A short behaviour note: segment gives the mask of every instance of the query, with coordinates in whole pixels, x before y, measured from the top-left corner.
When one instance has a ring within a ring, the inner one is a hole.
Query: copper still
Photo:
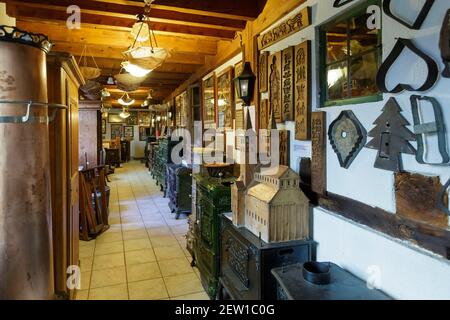
[[[47,89],[46,64],[46,53],[51,46],[44,36],[28,34],[17,29],[0,26],[0,178],[0,299],[53,299],[53,267],[51,225],[51,205],[48,120]],[[34,101],[27,104],[19,101]]]

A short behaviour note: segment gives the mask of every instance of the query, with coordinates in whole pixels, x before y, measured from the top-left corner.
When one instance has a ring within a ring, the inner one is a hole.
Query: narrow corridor
[[[81,288],[76,299],[105,300],[113,299],[126,300],[208,299],[200,283],[198,270],[190,266],[191,257],[186,248],[185,236],[188,227],[186,218],[175,219],[168,206],[168,200],[164,198],[143,164],[135,161],[125,164],[110,177],[111,182],[110,213],[109,217],[110,229],[95,240],[88,242],[80,241],[81,279]]]

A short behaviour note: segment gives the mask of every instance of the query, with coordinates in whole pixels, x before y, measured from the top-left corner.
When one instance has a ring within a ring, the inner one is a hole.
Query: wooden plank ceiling
[[[171,55],[162,66],[152,72],[139,90],[130,95],[137,100],[135,107],[139,107],[151,88],[154,98],[161,101],[205,63],[205,57],[216,55],[218,41],[230,41],[235,37],[235,33],[244,29],[247,22],[256,19],[263,9],[267,0],[154,0],[150,13],[150,19],[159,47],[170,50]],[[136,21],[136,15],[143,13],[144,1],[115,0],[7,0],[7,14],[17,19],[17,27],[27,31],[46,34],[54,44],[53,50],[72,53],[78,60],[85,46],[94,57],[98,65],[102,70],[102,77],[96,80],[106,85],[107,76],[119,73],[122,59],[122,52],[127,50],[132,44],[131,28]],[[81,8],[81,29],[70,30],[65,26],[69,15],[66,8],[75,4]],[[93,59],[87,59],[87,66],[94,66]],[[113,96],[115,99],[118,94],[116,89]],[[114,87],[108,86],[109,91]],[[116,107],[116,100],[112,104]]]

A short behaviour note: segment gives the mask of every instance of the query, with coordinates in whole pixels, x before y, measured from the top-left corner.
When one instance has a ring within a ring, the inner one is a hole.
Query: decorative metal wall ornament
[[[397,172],[401,172],[401,153],[414,154],[416,151],[408,141],[415,141],[415,135],[405,127],[410,124],[401,114],[401,109],[394,97],[391,97],[383,109],[383,113],[374,121],[375,127],[367,135],[374,138],[365,146],[368,148],[375,149],[379,151],[374,167],[381,169]]]
[[[281,24],[276,26],[267,32],[263,34],[258,37],[258,49],[262,50],[289,36],[290,35],[299,31],[311,25],[311,7],[304,7],[301,11],[294,15],[289,18]]]
[[[438,78],[438,72],[439,74],[437,63],[430,57],[415,46],[411,40],[402,38],[399,38],[391,52],[380,67],[377,74],[376,81],[378,88],[385,93],[399,93],[405,90],[410,91],[425,91],[429,89],[434,85]],[[401,54],[405,46],[418,56],[426,63],[428,70],[427,80],[418,88],[414,88],[410,85],[401,83],[396,85],[392,90],[387,89],[386,84],[386,78],[389,71],[392,66]]]
[[[416,134],[417,146],[416,160],[422,164],[445,164],[450,162],[450,157],[447,151],[446,133],[445,129],[444,120],[440,104],[435,98],[416,95],[412,95],[410,98],[414,124],[414,133]],[[424,158],[425,150],[425,144],[426,140],[423,136],[428,135],[433,135],[436,134],[438,138],[438,146],[442,159],[442,163],[427,163]],[[419,101],[427,101],[431,103],[434,112],[435,122],[427,123],[421,123],[421,119],[419,109]]]
[[[328,134],[330,142],[338,157],[341,167],[348,169],[353,161],[362,149],[366,143],[367,137],[367,132],[352,111],[347,110],[342,112],[337,119],[331,123]]]
[[[426,1],[419,13],[415,21],[411,24],[404,20],[400,17],[394,14],[391,10],[391,0],[384,0],[383,3],[383,7],[384,13],[401,24],[411,29],[415,30],[419,30],[421,27],[434,3],[434,0],[426,0]]]
[[[449,215],[450,217],[450,211],[448,207],[445,202],[447,191],[450,187],[450,178],[444,186],[443,186],[441,191],[439,195],[439,208]]]
[[[339,0],[335,0],[333,4],[333,7],[338,8],[346,5],[354,1],[355,0],[343,0],[345,1]]]
[[[450,8],[446,13],[440,33],[440,39],[439,43],[441,54],[442,59],[444,63],[445,67],[442,73],[442,76],[446,78],[450,78]]]

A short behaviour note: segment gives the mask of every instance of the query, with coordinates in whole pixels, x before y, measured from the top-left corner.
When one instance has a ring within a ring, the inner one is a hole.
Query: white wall
[[[396,298],[450,298],[450,262],[444,259],[431,254],[420,248],[412,248],[411,244],[396,241],[367,228],[353,223],[316,207],[314,211],[314,239],[319,242],[318,253],[318,260],[334,261],[362,278],[367,278],[366,268],[371,265],[379,265],[382,270],[382,288],[389,294]],[[341,168],[334,151],[328,141],[327,146],[327,188],[330,192],[354,199],[372,206],[379,207],[393,213],[396,211],[393,173],[373,167],[378,151],[365,148],[361,151],[349,169]],[[441,72],[443,68],[438,45],[439,33],[445,13],[450,6],[449,0],[436,0],[420,31],[410,30],[383,14],[382,18],[383,58],[389,54],[398,37],[409,38],[421,49],[437,62]],[[318,84],[318,35],[315,28],[353,6],[365,1],[360,0],[341,8],[332,8],[333,1],[309,0],[291,14],[306,6],[311,6],[313,26],[308,27],[266,49],[272,53],[307,40],[312,40],[312,84]],[[373,128],[372,124],[391,95],[385,94],[382,102],[322,108],[327,114],[327,127],[336,118],[342,110],[352,110],[368,132]],[[416,84],[423,82],[426,71],[425,65],[411,54],[403,53],[401,62],[391,70],[388,85],[400,81]],[[404,171],[440,176],[442,184],[450,178],[450,166],[442,166],[420,165],[412,155],[402,155]],[[437,98],[441,105],[447,126],[447,138],[450,128],[450,79],[440,78],[437,83],[429,92],[417,93]],[[311,156],[311,143],[294,141],[294,122],[288,122],[278,128],[285,127],[291,131],[291,168],[298,170],[299,157]],[[411,17],[425,1],[403,0],[393,4],[395,11]],[[409,99],[411,92],[394,95],[402,108],[404,117],[412,124],[412,117]],[[312,104],[314,110],[319,106],[317,85],[312,86]],[[431,157],[435,159],[438,154],[435,149]]]

